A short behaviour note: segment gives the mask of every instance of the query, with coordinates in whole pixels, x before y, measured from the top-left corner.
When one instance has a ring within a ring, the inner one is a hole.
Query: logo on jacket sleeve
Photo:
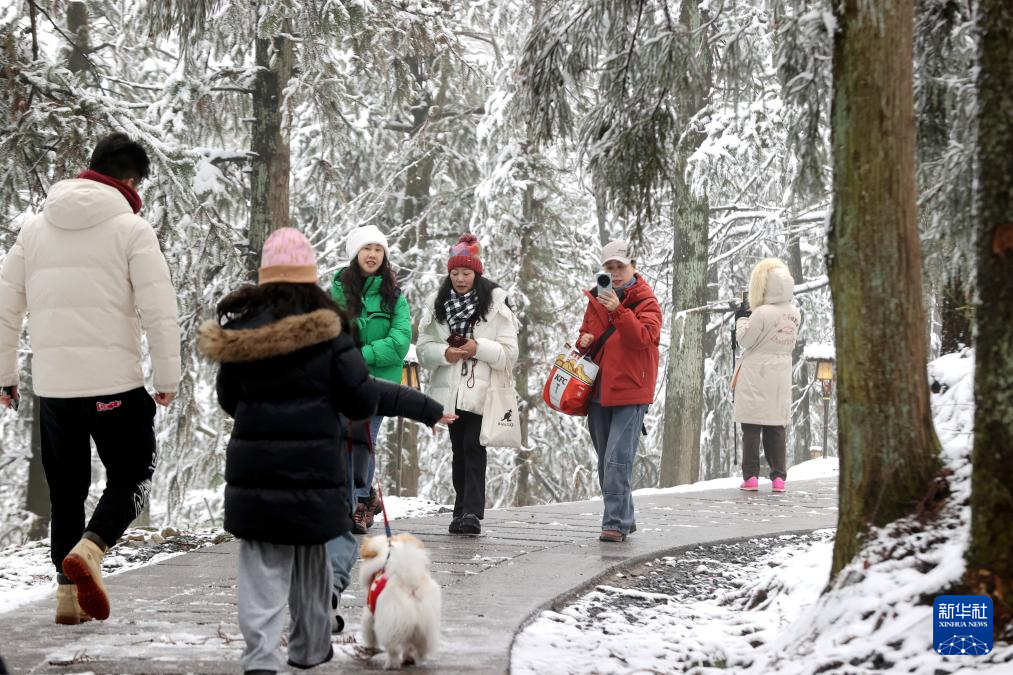
[[[105,412],[117,409],[122,405],[122,400],[115,400],[108,402],[96,402],[96,412]]]

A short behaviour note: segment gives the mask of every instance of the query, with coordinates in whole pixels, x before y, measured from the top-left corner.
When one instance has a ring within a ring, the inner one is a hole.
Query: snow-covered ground
[[[159,562],[195,549],[225,541],[232,537],[219,528],[180,531],[168,528],[160,531],[141,529],[129,530],[119,544],[111,549],[103,561],[103,572],[108,576]],[[55,588],[54,568],[50,560],[50,548],[47,540],[30,542],[0,549],[0,613],[4,613],[29,602],[40,599],[53,592]],[[390,519],[400,519],[435,515],[451,508],[420,498],[384,497]],[[382,522],[379,517],[374,526],[382,529]]]
[[[951,497],[928,527],[904,520],[876,533],[857,559],[837,576],[829,592],[821,594],[829,578],[832,547],[831,539],[794,545],[745,563],[747,570],[702,560],[697,571],[702,579],[717,574],[734,580],[755,576],[749,583],[702,598],[600,586],[561,612],[545,612],[518,636],[512,655],[514,675],[549,672],[594,673],[664,672],[782,674],[895,672],[938,675],[966,673],[1013,674],[1013,645],[997,644],[989,656],[942,657],[933,650],[931,598],[947,591],[964,572],[963,556],[968,543],[971,447],[973,428],[973,352],[943,356],[929,365],[934,422],[943,448],[943,460],[953,474],[948,478]],[[615,611],[616,597],[635,597],[646,602],[635,611]],[[711,487],[731,487],[734,481],[709,481]],[[672,560],[658,561],[662,569]]]
[[[119,544],[111,549],[103,560],[103,574],[109,576],[185,554],[186,552],[225,541],[232,538],[221,530],[177,531],[172,528],[166,528],[160,531],[133,529],[127,531]],[[49,540],[30,542],[0,549],[0,613],[4,613],[29,602],[39,599],[53,592],[55,588],[55,571],[50,558]]]
[[[782,626],[795,620],[817,598],[829,575],[834,530],[823,530],[808,538],[792,535],[742,544],[698,547],[680,556],[660,558],[628,573],[620,573],[560,612],[546,611],[519,635],[512,650],[512,675],[539,675],[543,673],[660,673],[692,671],[703,673],[749,663],[760,646],[775,640]],[[770,552],[756,556],[761,546]]]
[[[790,492],[792,482],[796,481],[820,478],[835,477],[839,474],[839,463],[836,457],[811,460],[789,467],[787,483]],[[652,488],[646,488],[634,491],[634,496],[642,496],[696,492],[709,490],[738,488],[742,481],[741,477],[733,476],[662,489]],[[759,480],[761,488],[770,484],[770,480],[762,477]]]

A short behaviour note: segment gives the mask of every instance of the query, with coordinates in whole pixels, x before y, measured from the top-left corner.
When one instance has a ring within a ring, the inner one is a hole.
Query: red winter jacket
[[[601,367],[596,383],[600,404],[606,406],[648,404],[653,403],[659,364],[659,348],[662,317],[659,303],[650,287],[638,273],[635,285],[627,289],[623,300],[615,312],[608,312],[589,291],[584,291],[589,300],[579,334],[589,333],[594,336],[593,348],[608,327],[613,324],[617,328],[604,344],[594,361]],[[635,309],[628,308],[636,302]]]

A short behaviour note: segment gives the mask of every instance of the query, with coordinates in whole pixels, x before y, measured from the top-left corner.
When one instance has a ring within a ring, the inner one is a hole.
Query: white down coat
[[[446,414],[454,414],[457,409],[481,415],[494,370],[508,382],[513,382],[512,372],[518,356],[516,319],[506,303],[507,293],[497,287],[493,292],[491,306],[485,319],[474,325],[474,336],[477,346],[476,358],[467,363],[467,374],[462,374],[462,363],[451,364],[444,357],[450,330],[447,325],[436,320],[433,310],[436,295],[428,298],[420,321],[417,351],[420,365],[432,371],[427,393],[442,404]]]
[[[34,394],[57,398],[100,396],[128,391],[145,385],[142,363],[141,328],[146,332],[152,365],[154,389],[164,393],[176,392],[180,378],[180,334],[177,319],[176,294],[171,283],[168,268],[151,225],[133,213],[124,196],[113,187],[87,179],[60,180],[50,190],[42,213],[27,219],[5,259],[0,281],[0,386],[10,386],[18,382],[16,353],[26,310],[29,317]]]
[[[763,303],[753,309],[750,317],[740,318],[736,323],[737,342],[745,349],[734,379],[734,420],[739,423],[774,426],[785,426],[789,423],[792,397],[792,353],[796,342],[800,320],[799,310],[792,303],[794,281],[786,269],[775,267],[767,273]]]

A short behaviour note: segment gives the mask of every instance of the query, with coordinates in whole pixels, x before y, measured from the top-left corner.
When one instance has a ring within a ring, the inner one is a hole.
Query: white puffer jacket
[[[442,404],[445,413],[452,414],[458,409],[481,415],[494,369],[508,381],[513,382],[512,372],[518,356],[516,319],[506,303],[507,293],[498,288],[493,291],[492,304],[485,320],[475,323],[474,332],[477,349],[475,359],[467,363],[467,373],[462,373],[462,363],[450,364],[444,356],[450,331],[448,326],[437,321],[433,312],[435,294],[427,299],[420,323],[417,349],[420,365],[432,371],[427,393]]]
[[[737,342],[745,350],[734,379],[734,422],[772,426],[785,426],[789,423],[792,397],[792,353],[796,342],[800,320],[800,311],[792,303],[794,281],[783,263],[762,261],[761,286],[751,283],[750,302],[754,307],[750,317],[740,318],[736,323]]]
[[[27,219],[6,258],[0,280],[0,386],[10,386],[18,382],[16,353],[26,309],[29,317],[34,392],[39,396],[59,398],[98,396],[127,391],[144,385],[140,328],[146,332],[152,363],[154,389],[164,393],[176,392],[181,375],[180,342],[175,292],[171,283],[168,268],[151,225],[133,213],[124,196],[115,188],[85,178],[56,182],[49,192],[42,214]]]

